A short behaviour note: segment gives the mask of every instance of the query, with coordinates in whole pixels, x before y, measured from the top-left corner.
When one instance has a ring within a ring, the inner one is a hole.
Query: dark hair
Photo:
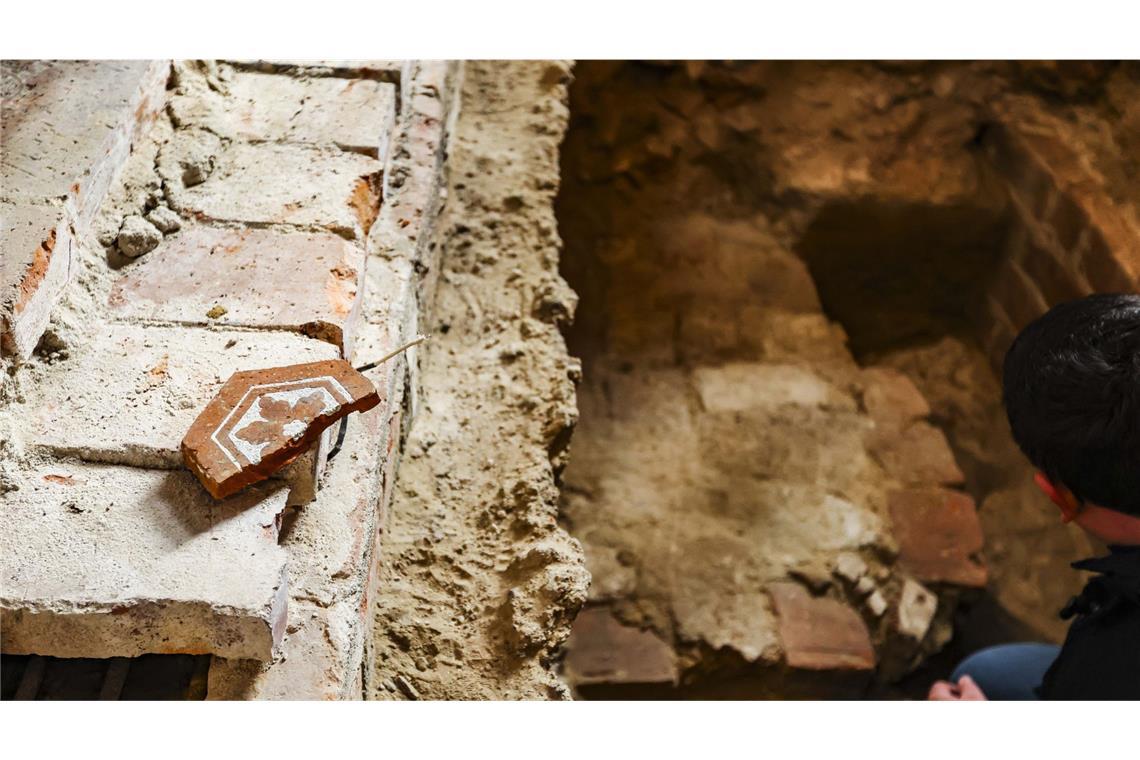
[[[1004,360],[1003,379],[1004,402],[1014,438],[1031,463],[1055,482],[1067,487],[1079,500],[1140,517],[1140,295],[1110,295],[1104,294],[1060,304],[1026,327],[1013,343]]]

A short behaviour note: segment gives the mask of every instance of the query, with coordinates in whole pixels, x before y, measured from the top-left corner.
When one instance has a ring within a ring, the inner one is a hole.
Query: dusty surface
[[[707,694],[777,655],[763,582],[785,574],[817,591],[833,581],[826,571],[844,545],[821,500],[791,486],[814,483],[830,498],[858,505],[834,512],[858,523],[862,512],[881,515],[875,495],[883,479],[866,460],[858,366],[894,367],[912,379],[931,405],[931,422],[946,434],[986,530],[991,596],[1023,634],[1055,639],[1063,630],[1054,613],[1082,580],[1066,564],[1090,551],[1083,537],[1058,525],[1007,433],[995,378],[975,340],[977,306],[1003,252],[1009,213],[1004,195],[975,147],[995,98],[1024,99],[1081,129],[1089,160],[1127,187],[1135,169],[1111,157],[1125,147],[1136,112],[1124,94],[1138,90],[1135,67],[1110,65],[862,63],[656,64],[580,63],[571,93],[572,123],[564,149],[559,221],[566,244],[562,270],[582,300],[568,343],[584,364],[580,423],[566,476],[564,515],[571,533],[582,540],[594,580],[590,602],[610,607],[629,625],[647,627],[676,646],[683,694]],[[747,376],[719,383],[715,394],[701,393],[700,373],[723,373],[741,365],[791,364],[849,394],[858,405],[817,404],[811,413],[758,412],[755,399],[717,410],[708,399],[746,397]],[[901,579],[887,530],[861,546],[892,604]],[[926,651],[945,645],[957,596],[938,588],[942,600]],[[897,638],[885,634],[867,597],[861,602],[881,655],[891,660]],[[877,463],[926,459],[926,454],[905,444]],[[917,660],[879,671],[896,678]],[[757,695],[763,684],[720,694]]]
[[[338,188],[336,198],[268,168],[226,158],[245,151],[247,135],[222,138],[174,125],[167,110],[138,144],[89,230],[82,230],[73,282],[33,358],[5,375],[0,423],[3,490],[13,506],[4,517],[19,553],[5,552],[16,592],[38,592],[82,612],[84,605],[112,621],[101,628],[57,625],[58,639],[88,646],[65,654],[133,655],[141,651],[214,651],[208,677],[209,698],[360,698],[375,538],[395,473],[409,353],[369,371],[383,405],[354,415],[339,456],[321,471],[322,490],[297,499],[274,481],[249,491],[277,493],[264,510],[241,509],[243,496],[234,497],[237,518],[211,499],[189,473],[178,471],[177,444],[198,411],[232,371],[337,356],[337,345],[292,333],[275,319],[218,329],[231,304],[204,300],[162,324],[127,324],[108,309],[113,283],[127,272],[161,263],[162,250],[207,225],[224,236],[242,234],[232,220],[189,218],[185,193],[253,217],[258,237],[278,235],[270,251],[291,273],[319,284],[303,297],[286,293],[299,318],[292,326],[341,342],[313,318],[319,315],[362,313],[357,338],[373,360],[403,341],[417,324],[414,285],[390,273],[414,266],[404,243],[426,237],[449,97],[449,66],[408,62],[405,99],[392,163],[383,210],[376,208],[380,163],[322,133],[273,135],[255,145],[309,177],[315,171]],[[362,257],[304,268],[310,241],[323,223],[344,233],[334,248],[375,247],[361,237],[383,211],[383,257],[369,308],[360,306]],[[257,286],[274,287],[231,257],[228,266],[212,262],[165,270],[166,279],[189,280],[208,268],[213,292],[251,304]],[[212,63],[177,63],[172,83],[181,98],[200,87],[223,92],[232,67]],[[373,114],[349,107],[340,116],[360,116],[359,135],[375,129],[372,155],[385,155],[388,139]],[[224,198],[226,191],[244,192],[251,174],[267,178],[242,205]],[[256,214],[273,212],[274,198],[301,216],[265,221]],[[59,645],[42,626],[28,636],[36,647]],[[67,479],[74,468],[99,474],[72,485],[38,476]],[[305,463],[312,476],[318,452],[310,451],[280,473]],[[58,497],[68,487],[75,491],[74,505]],[[268,644],[254,638],[262,628],[273,634]],[[138,618],[159,620],[151,629],[134,623]],[[207,640],[200,630],[213,630],[221,642]],[[171,613],[158,616],[149,598]],[[266,558],[250,555],[264,543]],[[210,86],[199,80],[225,74]],[[108,463],[77,466],[76,459]],[[49,532],[30,530],[43,521]]]
[[[569,624],[584,601],[588,581],[579,544],[557,525],[556,473],[563,465],[565,441],[577,415],[573,382],[579,365],[568,357],[557,326],[574,310],[574,297],[556,272],[559,245],[551,203],[558,186],[558,147],[566,122],[567,65],[544,62],[468,64],[459,121],[450,148],[449,205],[439,225],[444,262],[434,314],[424,327],[435,336],[423,352],[421,406],[407,443],[388,526],[381,539],[382,563],[375,617],[375,671],[366,678],[371,698],[481,699],[562,698],[567,689],[549,670],[550,656],[569,633]]]
[[[135,656],[146,653],[217,653],[236,658],[271,660],[287,626],[286,551],[277,544],[277,521],[286,503],[286,491],[279,486],[258,486],[227,502],[213,502],[189,473],[52,462],[32,470],[18,491],[5,497],[5,509],[0,514],[0,604],[4,608],[5,652],[20,654],[49,652],[62,657]],[[40,511],[36,521],[23,516]]]

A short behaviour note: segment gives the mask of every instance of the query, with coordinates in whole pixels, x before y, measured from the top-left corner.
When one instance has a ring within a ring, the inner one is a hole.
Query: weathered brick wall
[[[337,357],[367,363],[414,335],[432,298],[438,254],[431,231],[441,203],[448,118],[454,113],[455,65],[442,62],[338,62],[198,62],[109,68],[94,64],[56,64],[55,88],[34,104],[32,123],[46,110],[63,136],[98,129],[62,119],[77,80],[66,75],[70,65],[131,94],[155,68],[159,103],[123,98],[109,169],[84,151],[54,155],[10,150],[8,126],[4,134],[5,178],[4,279],[5,300],[5,352],[14,365],[3,394],[4,476],[2,607],[5,652],[77,657],[132,656],[148,652],[212,653],[209,698],[358,698],[379,537],[416,391],[415,350],[368,372],[383,399],[376,409],[352,417],[339,458],[326,462],[329,439],[267,483],[220,502],[211,500],[181,465],[179,440],[202,407],[232,372]],[[17,178],[51,160],[75,177],[100,176],[100,197],[77,191],[25,205],[73,214],[63,276],[43,276],[53,237],[7,209],[37,189]],[[43,93],[28,77],[11,84]],[[46,329],[52,340],[34,349]]]
[[[1104,181],[1071,128],[1032,101],[1011,99],[995,106],[994,121],[983,134],[984,154],[1008,190],[1013,218],[1005,256],[988,294],[983,327],[986,349],[997,371],[1016,333],[1053,305],[1096,292],[1140,292],[1140,223],[1134,210],[1114,202]]]
[[[28,359],[47,326],[52,311],[76,269],[76,237],[87,231],[106,194],[129,155],[132,143],[154,121],[162,107],[169,63],[165,61],[52,62],[14,61],[3,63],[3,148],[0,199],[4,255],[0,283],[0,345],[4,353]]]

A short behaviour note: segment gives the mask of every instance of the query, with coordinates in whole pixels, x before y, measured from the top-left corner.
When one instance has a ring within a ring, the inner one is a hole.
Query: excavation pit
[[[1135,249],[1109,245],[1111,203],[1075,194],[1063,156],[1083,145],[1008,66],[780,63],[658,64],[591,62],[577,67],[557,212],[565,245],[562,272],[581,298],[568,347],[584,361],[579,420],[563,485],[563,520],[584,546],[593,580],[588,613],[616,621],[574,629],[563,668],[580,697],[785,697],[916,696],[972,648],[1015,638],[1059,639],[1065,631],[1055,612],[1083,583],[1067,564],[1094,551],[1083,534],[1060,525],[1032,484],[1032,472],[1010,438],[1000,400],[1000,361],[1017,330],[1057,301],[1110,287],[1098,256],[1111,257],[1118,277]],[[644,643],[648,634],[672,648],[673,676],[644,682]]]

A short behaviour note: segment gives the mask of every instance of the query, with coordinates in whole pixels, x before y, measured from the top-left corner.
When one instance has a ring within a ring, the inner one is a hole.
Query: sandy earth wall
[[[408,438],[393,504],[381,540],[381,568],[374,613],[373,668],[364,675],[370,699],[481,699],[566,698],[568,691],[552,670],[551,661],[585,598],[589,581],[579,543],[558,525],[557,475],[565,464],[567,436],[578,418],[574,386],[581,368],[568,354],[558,328],[572,315],[577,300],[557,272],[559,243],[552,203],[559,184],[558,150],[568,119],[566,99],[571,67],[561,62],[468,62],[466,66],[461,110],[449,147],[447,206],[438,224],[442,263],[435,306],[424,326],[434,336],[422,354],[420,409]]]

